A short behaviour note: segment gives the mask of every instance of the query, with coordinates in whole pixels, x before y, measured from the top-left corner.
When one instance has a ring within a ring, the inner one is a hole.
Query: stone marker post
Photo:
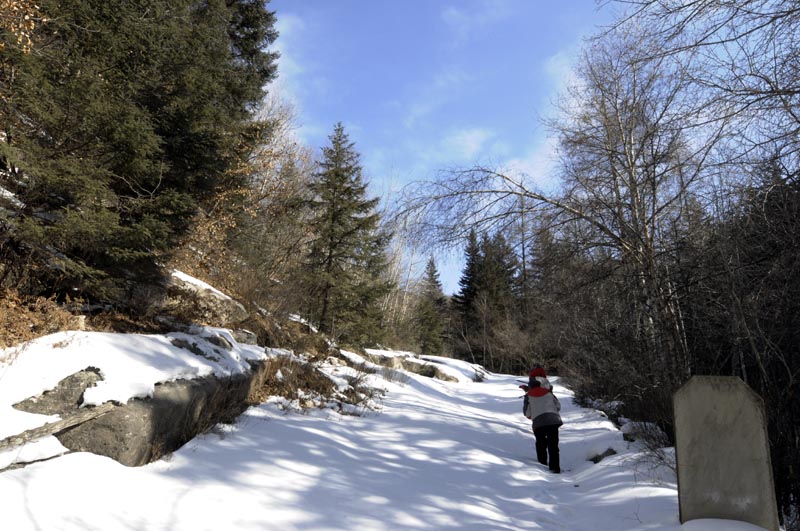
[[[681,523],[698,518],[728,519],[751,523],[772,531],[779,531],[779,525],[763,400],[738,378],[719,376],[694,376],[673,396],[680,516]]]

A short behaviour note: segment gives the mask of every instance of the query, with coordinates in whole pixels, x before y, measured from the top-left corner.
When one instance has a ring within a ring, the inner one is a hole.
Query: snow
[[[297,402],[275,397],[246,411],[235,425],[221,425],[161,460],[140,468],[128,468],[110,459],[86,453],[71,453],[0,473],[0,529],[16,530],[306,530],[569,530],[750,531],[760,528],[738,522],[707,520],[679,524],[675,475],[668,467],[647,457],[637,443],[625,442],[620,431],[599,412],[574,405],[571,391],[552,378],[565,423],[559,434],[563,474],[555,475],[536,462],[529,422],[522,415],[517,376],[492,374],[474,365],[450,359],[425,357],[423,361],[459,377],[457,382],[445,382],[397,370],[366,375],[365,382],[386,392],[378,409],[361,408],[361,416],[343,415],[328,406],[302,410]],[[237,344],[226,330],[198,327],[190,333],[161,336],[67,332],[41,338],[21,347],[0,352],[0,439],[54,418],[18,412],[11,404],[50,388],[70,374],[88,367],[97,367],[106,379],[86,396],[92,404],[150,395],[156,382],[247,370],[247,360],[288,353]],[[6,452],[5,464],[61,454],[66,451],[53,437]],[[331,360],[321,368],[342,386],[356,371]],[[617,453],[594,465],[588,459],[611,448]],[[233,347],[229,351],[207,340],[214,336],[224,337]],[[202,356],[172,344],[177,339],[194,344]],[[345,351],[344,356],[373,367],[357,354]]]
[[[421,359],[433,362],[438,364],[440,371],[449,375],[457,378],[459,382],[466,381],[474,381],[483,377],[487,374],[485,369],[479,365],[475,364],[470,364],[462,361],[449,359],[449,358],[433,356],[421,356]]]
[[[764,531],[761,527],[742,522],[736,522],[729,520],[707,519],[699,519],[685,523],[681,529],[684,531]]]
[[[231,299],[231,297],[205,282],[202,281],[178,270],[173,270],[171,274],[174,277],[203,290],[207,290],[226,300]]]
[[[15,208],[21,208],[25,205],[16,197],[17,196],[2,186],[0,186],[0,199],[4,199],[11,203]],[[4,174],[0,171],[0,175]]]
[[[416,357],[416,353],[405,351],[399,351],[380,349],[365,349],[366,353],[368,354],[386,357],[388,358],[397,357]]]
[[[316,333],[318,332],[317,328],[313,326],[310,322],[300,316],[296,315],[297,314],[293,314],[289,316],[289,320],[295,322],[302,324],[308,327],[312,332]]]

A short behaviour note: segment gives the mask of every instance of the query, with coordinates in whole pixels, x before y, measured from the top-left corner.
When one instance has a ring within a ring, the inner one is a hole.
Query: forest
[[[694,1],[618,0],[623,15],[586,42],[570,87],[545,125],[558,142],[557,192],[539,190],[529,176],[486,164],[447,170],[410,184],[388,205],[369,195],[358,148],[341,123],[332,125],[328,145],[313,147],[296,141],[292,109],[268,90],[277,72],[275,14],[261,0],[151,0],[131,3],[114,0],[0,0],[0,348],[58,328],[61,313],[86,313],[94,327],[157,328],[151,288],[173,268],[188,272],[236,296],[261,321],[263,341],[276,340],[282,317],[299,314],[341,344],[357,348],[380,345],[460,358],[499,372],[522,374],[536,361],[569,380],[579,398],[617,404],[620,416],[658,422],[654,445],[672,444],[672,393],[693,375],[737,375],[765,400],[778,504],[785,515],[797,514],[800,498],[800,136],[800,6],[793,0]],[[439,278],[439,255],[450,248],[464,249],[459,293],[444,295]]]

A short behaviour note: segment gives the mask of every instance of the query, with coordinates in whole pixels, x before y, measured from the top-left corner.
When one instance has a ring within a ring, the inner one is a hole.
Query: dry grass
[[[0,348],[6,348],[55,332],[83,328],[83,319],[66,310],[52,298],[36,297],[25,297],[12,290],[0,291]]]
[[[12,290],[0,290],[0,349],[11,347],[42,336],[65,330],[88,330],[124,333],[164,333],[171,330],[161,323],[135,317],[117,311],[106,311],[89,315],[80,315],[75,309],[81,306],[80,301],[68,300],[66,304],[60,304],[52,298],[24,296]]]
[[[282,325],[282,329],[281,344],[295,352],[302,352],[310,355],[316,359],[324,359],[332,353],[332,349],[327,339],[323,334],[313,331],[305,324],[294,321],[288,321]]]
[[[148,334],[167,333],[175,329],[163,323],[159,323],[149,319],[145,319],[114,311],[104,311],[92,315],[87,318],[87,329],[95,331],[121,333],[144,333]]]

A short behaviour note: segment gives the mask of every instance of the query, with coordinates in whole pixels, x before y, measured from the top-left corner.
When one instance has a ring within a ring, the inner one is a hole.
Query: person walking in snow
[[[557,398],[552,392],[551,388],[545,387],[536,376],[530,379],[530,384],[524,399],[524,411],[527,418],[531,419],[536,442],[535,446],[538,461],[547,466],[553,473],[560,473],[560,463],[558,443],[558,429],[563,423],[560,414],[560,403]]]

